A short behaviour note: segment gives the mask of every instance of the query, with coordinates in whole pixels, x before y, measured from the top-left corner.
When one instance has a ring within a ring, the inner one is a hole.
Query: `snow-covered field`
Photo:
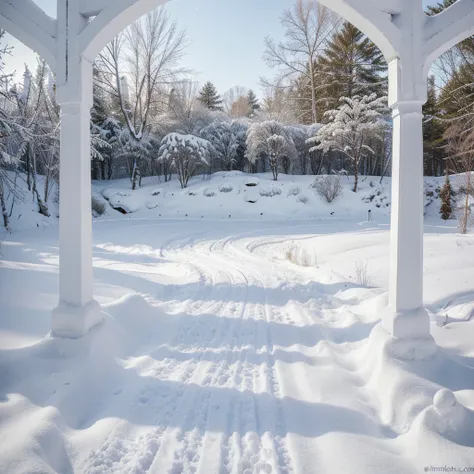
[[[94,223],[95,294],[108,316],[105,323],[80,341],[48,339],[50,311],[57,301],[58,257],[56,224],[43,219],[40,226],[2,236],[0,271],[0,473],[304,473],[418,473],[445,466],[474,471],[474,297],[474,236],[456,235],[456,222],[439,220],[436,201],[428,207],[425,230],[425,302],[432,316],[432,332],[440,349],[434,359],[424,362],[402,362],[389,356],[377,323],[386,301],[389,231],[389,185],[371,187],[369,178],[358,195],[350,194],[348,180],[343,195],[333,204],[323,203],[310,188],[311,177],[284,177],[275,185],[260,175],[258,186],[246,187],[248,176],[238,174],[214,176],[210,181],[194,180],[188,190],[180,191],[175,182],[158,184],[154,178],[132,195],[127,181],[113,183],[106,193],[100,182],[94,185],[95,193],[134,213],[123,215],[111,208]],[[368,209],[373,210],[373,222],[366,222]],[[246,193],[252,193],[257,202],[250,203]],[[223,183],[233,191],[218,190]],[[282,193],[266,192],[278,186]]]

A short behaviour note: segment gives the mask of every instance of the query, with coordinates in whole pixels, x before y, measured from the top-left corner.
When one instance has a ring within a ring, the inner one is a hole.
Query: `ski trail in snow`
[[[119,472],[148,472],[162,444],[162,439],[166,433],[164,427],[170,424],[189,396],[188,392],[192,391],[192,384],[200,385],[202,377],[198,372],[206,372],[206,367],[199,367],[206,353],[202,352],[196,357],[180,363],[172,360],[165,359],[154,364],[147,374],[155,379],[179,382],[183,388],[182,390],[155,390],[152,384],[146,384],[135,396],[125,420],[119,421],[114,429],[99,449],[91,453],[86,465],[85,472],[96,473]],[[201,324],[199,318],[189,320],[191,324],[181,327],[178,335],[170,346],[178,351],[191,347],[198,348],[204,348],[214,345],[222,340],[222,332],[224,326],[216,316],[214,327],[210,327],[206,324]],[[143,410],[143,404],[147,404],[147,410],[152,413],[156,412],[156,417],[153,423],[154,427],[146,432],[137,435],[134,429],[130,430],[126,420],[133,418],[133,412]],[[190,307],[196,315],[209,312],[218,316],[223,314],[229,303],[209,297],[210,303],[204,302]],[[208,287],[215,288],[214,270],[207,269],[207,275],[212,282]]]
[[[289,377],[275,354],[282,349],[274,343],[274,331],[292,327],[313,329],[317,325],[319,343],[306,349],[311,359],[330,358],[332,364],[351,385],[364,411],[373,421],[368,434],[383,438],[386,434],[378,416],[378,403],[365,388],[352,360],[352,346],[332,341],[331,318],[343,303],[330,294],[308,295],[312,308],[296,299],[291,302],[275,298],[274,287],[285,283],[288,269],[282,272],[275,265],[270,275],[268,264],[254,251],[272,242],[257,231],[217,239],[202,233],[184,237],[161,246],[160,255],[175,263],[187,263],[199,276],[198,284],[178,289],[179,298],[173,291],[160,305],[176,315],[186,315],[174,338],[164,346],[154,347],[152,342],[124,363],[125,368],[138,374],[141,383],[128,394],[128,413],[124,413],[105,440],[90,455],[83,471],[87,473],[252,474],[290,474],[301,472],[301,454],[293,434],[289,434],[283,401],[285,397],[304,400],[315,389],[314,382],[298,372],[301,366],[292,365],[297,382]],[[317,438],[312,441],[311,462],[325,464],[319,458],[325,454]],[[327,302],[324,311],[319,299]],[[324,395],[325,386],[316,387]],[[332,403],[323,397],[322,403]]]

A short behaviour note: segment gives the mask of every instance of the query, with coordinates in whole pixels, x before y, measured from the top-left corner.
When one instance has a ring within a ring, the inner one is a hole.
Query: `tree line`
[[[358,191],[358,174],[383,176],[391,173],[391,119],[387,104],[387,64],[377,47],[356,28],[313,0],[296,0],[294,6],[281,14],[282,39],[265,38],[264,60],[274,72],[273,78],[261,78],[263,95],[260,101],[254,91],[237,86],[221,95],[210,80],[201,87],[192,78],[192,72],[182,66],[188,42],[187,36],[161,7],[130,26],[106,47],[94,63],[94,100],[91,115],[91,157],[92,179],[103,180],[129,177],[132,189],[136,189],[144,176],[158,176],[167,181],[176,175],[184,188],[193,174],[230,170],[253,172],[272,172],[275,180],[280,173],[309,174],[347,173],[354,176],[354,191]],[[34,72],[26,69],[20,82],[4,73],[4,63],[13,51],[5,44],[0,50],[0,203],[5,227],[16,201],[24,198],[17,183],[22,180],[37,203],[39,211],[47,216],[52,190],[59,179],[59,110],[55,100],[55,79],[45,62],[40,60]],[[436,64],[428,85],[428,100],[424,108],[424,174],[438,176],[446,172],[472,171],[474,140],[474,37],[447,52]],[[456,0],[445,0],[426,13],[437,14]],[[38,175],[43,175],[41,190],[38,185]]]

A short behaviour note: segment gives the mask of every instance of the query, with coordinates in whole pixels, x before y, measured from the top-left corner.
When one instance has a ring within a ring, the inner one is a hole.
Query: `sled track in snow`
[[[299,302],[290,310],[269,300],[269,280],[284,283],[283,277],[261,271],[262,259],[253,251],[274,242],[257,231],[216,239],[201,233],[164,243],[159,254],[171,262],[191,265],[199,276],[198,284],[182,289],[179,300],[164,301],[160,304],[178,317],[185,316],[174,338],[164,346],[154,346],[150,337],[150,345],[142,348],[136,359],[147,358],[146,371],[137,363],[126,368],[139,372],[142,384],[128,395],[129,411],[122,416],[106,439],[89,456],[81,472],[90,473],[248,474],[271,473],[291,474],[299,472],[295,463],[296,452],[287,425],[283,400],[296,394],[287,392],[288,384],[283,382],[275,356],[272,325],[305,328],[319,324],[320,338],[335,367],[347,375],[372,418],[376,431],[382,432],[375,401],[363,388],[363,382],[350,358],[352,350],[333,341],[323,314],[315,314]],[[140,416],[145,410],[148,415],[145,426],[128,422]],[[311,387],[305,379],[297,381],[302,391],[311,392]],[[328,298],[337,308],[337,298],[326,294],[310,296]],[[318,442],[312,452],[317,456]],[[268,407],[264,405],[268,399],[273,401]],[[318,351],[314,351],[314,359],[318,359]]]

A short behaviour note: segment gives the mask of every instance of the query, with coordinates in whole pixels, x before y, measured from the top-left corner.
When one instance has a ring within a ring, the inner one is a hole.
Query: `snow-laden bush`
[[[282,193],[282,190],[279,188],[275,186],[271,186],[273,187],[266,188],[262,188],[259,193],[261,197],[272,197],[283,194]]]
[[[221,184],[219,187],[219,192],[224,193],[228,193],[232,192],[234,188],[233,188],[232,184],[228,183],[224,183],[226,184]]]
[[[301,191],[299,187],[297,186],[295,186],[290,188],[287,195],[288,197],[295,196],[299,195]]]
[[[91,205],[92,203],[92,214],[94,217],[98,217],[103,215],[106,211],[106,204],[105,200],[97,196],[92,196]]]
[[[325,153],[332,150],[340,152],[352,161],[354,173],[354,184],[353,191],[357,193],[358,185],[359,169],[363,161],[375,153],[372,143],[382,142],[387,125],[384,119],[387,106],[385,97],[378,98],[374,93],[368,96],[340,97],[341,105],[335,110],[331,110],[325,113],[328,123],[321,127],[315,136],[308,140],[308,144],[314,145],[310,152],[321,150]]]
[[[159,151],[159,161],[170,161],[172,166],[176,170],[182,189],[186,188],[191,177],[195,175],[198,169],[204,165],[209,165],[208,159],[210,151],[210,144],[208,141],[193,135],[184,135],[177,133],[170,133],[163,138]]]
[[[390,201],[387,195],[386,195],[383,187],[379,185],[371,189],[368,193],[364,194],[362,198],[363,202],[368,203],[366,204],[372,203],[378,208],[390,207]]]
[[[301,195],[297,197],[297,201],[303,204],[307,204],[309,202],[309,198],[307,196]]]
[[[329,203],[332,203],[335,199],[341,195],[343,191],[343,187],[340,181],[340,176],[336,175],[330,175],[326,176],[322,176],[316,177],[314,182],[312,186],[317,194],[323,198]]]
[[[203,195],[206,197],[214,197],[216,194],[214,190],[208,188],[203,191]]]
[[[220,163],[222,168],[230,171],[233,170],[239,158],[239,154],[242,155],[242,151],[245,146],[247,127],[245,123],[236,120],[229,122],[216,119],[210,124],[201,130],[200,135],[211,144],[211,152],[214,156],[216,161]]]
[[[286,166],[287,169],[291,168],[291,163],[297,158],[297,152],[291,135],[282,123],[274,121],[266,121],[252,124],[248,130],[246,143],[247,147],[246,156],[250,163],[254,164],[259,158],[263,157],[268,163],[272,171],[274,180],[276,181],[280,170],[284,165],[283,161],[288,159],[289,166]]]

